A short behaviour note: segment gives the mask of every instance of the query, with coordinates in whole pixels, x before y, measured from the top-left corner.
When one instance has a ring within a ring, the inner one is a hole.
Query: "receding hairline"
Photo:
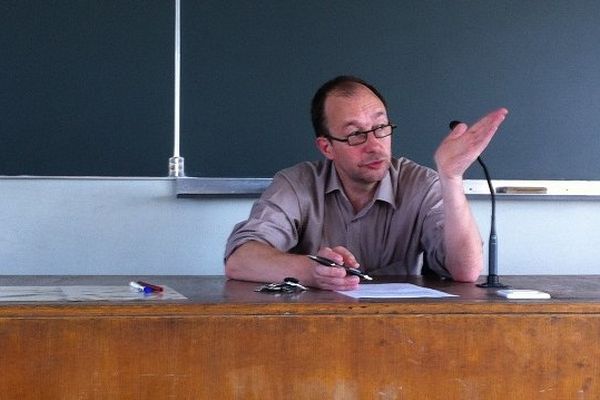
[[[317,137],[327,136],[329,135],[327,123],[327,118],[325,109],[330,97],[345,98],[347,99],[357,95],[358,92],[363,92],[363,88],[368,90],[364,93],[371,93],[381,101],[387,110],[387,105],[385,99],[374,86],[359,78],[349,75],[341,75],[324,83],[317,91],[313,97],[311,104],[311,119],[314,130]]]
[[[333,96],[340,97],[345,97],[347,98],[352,97],[362,90],[365,90],[371,93],[375,96],[378,97],[370,88],[361,83],[352,81],[346,81],[341,83],[335,87],[327,94],[326,99]]]
[[[386,115],[387,112],[385,104],[380,97],[367,86],[358,82],[348,81],[350,82],[344,82],[340,85],[330,91],[324,99],[323,110],[323,122],[329,131],[326,105],[330,104],[329,99],[334,97],[346,99],[350,99],[362,92],[368,93],[381,102],[383,106],[383,111],[379,111],[377,115]],[[354,124],[356,121],[351,121],[347,124]]]

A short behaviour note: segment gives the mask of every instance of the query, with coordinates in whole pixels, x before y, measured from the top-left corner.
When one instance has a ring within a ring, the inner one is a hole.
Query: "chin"
[[[368,179],[372,181],[379,181],[383,179],[383,178],[386,174],[390,166],[390,162],[383,164],[378,168],[373,170],[367,170],[365,174],[365,178],[369,177]]]
[[[363,182],[368,183],[376,183],[381,181],[385,176],[387,172],[387,167],[386,169],[379,171],[374,171],[371,173],[367,174],[363,174],[362,178]]]

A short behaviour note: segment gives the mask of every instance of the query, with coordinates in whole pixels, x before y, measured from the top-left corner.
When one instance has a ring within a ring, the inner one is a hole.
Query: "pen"
[[[373,280],[373,278],[366,274],[355,268],[347,267],[341,264],[339,264],[332,260],[324,257],[312,255],[308,255],[309,258],[323,265],[330,267],[335,267],[344,268],[348,274],[358,276],[366,280]]]
[[[145,282],[143,281],[137,281],[138,284],[146,288],[150,288],[153,291],[157,292],[161,292],[164,290],[163,287]]]
[[[129,284],[130,287],[136,289],[138,292],[151,293],[154,291],[149,287],[145,287],[136,282],[132,281]]]

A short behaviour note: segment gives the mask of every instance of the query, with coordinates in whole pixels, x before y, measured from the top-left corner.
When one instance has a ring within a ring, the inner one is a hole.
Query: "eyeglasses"
[[[393,131],[397,126],[393,124],[387,124],[378,126],[370,130],[364,131],[357,131],[349,135],[344,139],[337,138],[327,134],[327,137],[333,140],[341,142],[345,142],[351,146],[356,146],[365,143],[367,140],[369,133],[373,133],[375,137],[380,139],[391,135]]]

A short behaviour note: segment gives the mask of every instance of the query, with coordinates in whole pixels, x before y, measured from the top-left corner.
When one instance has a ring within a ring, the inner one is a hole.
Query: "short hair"
[[[329,132],[327,127],[325,115],[325,102],[329,95],[334,92],[342,96],[349,97],[355,94],[358,87],[363,86],[370,90],[376,96],[380,99],[386,108],[388,107],[384,98],[375,87],[363,80],[354,76],[343,75],[334,78],[326,82],[318,89],[313,98],[311,104],[311,118],[316,137],[320,137],[329,136]]]

